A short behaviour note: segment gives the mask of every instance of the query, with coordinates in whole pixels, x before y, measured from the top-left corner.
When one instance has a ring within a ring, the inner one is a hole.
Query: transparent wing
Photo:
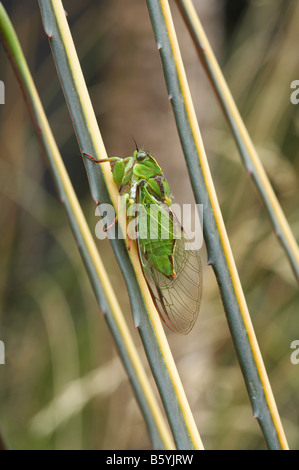
[[[177,333],[187,334],[193,327],[199,312],[202,292],[202,268],[201,261],[198,250],[191,250],[192,245],[185,235],[182,228],[169,207],[161,203],[160,204],[173,220],[173,230],[178,238],[174,240],[173,257],[173,261],[175,277],[165,276],[151,264],[149,255],[150,251],[150,236],[147,240],[147,249],[144,253],[144,244],[138,238],[138,249],[145,276],[155,304],[158,311],[162,319],[169,329]],[[163,239],[160,239],[160,248],[163,252]]]

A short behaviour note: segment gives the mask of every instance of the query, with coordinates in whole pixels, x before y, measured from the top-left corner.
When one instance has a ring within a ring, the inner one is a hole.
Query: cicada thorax
[[[167,205],[168,206],[170,206],[172,202],[170,194],[169,186],[167,181],[163,174],[159,175],[157,175],[147,180],[147,188],[150,193],[161,202]]]

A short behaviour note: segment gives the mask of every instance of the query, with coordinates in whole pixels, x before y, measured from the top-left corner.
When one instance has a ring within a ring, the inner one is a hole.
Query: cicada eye
[[[146,157],[147,156],[146,152],[142,151],[138,151],[136,155],[136,160],[139,162],[143,161]]]

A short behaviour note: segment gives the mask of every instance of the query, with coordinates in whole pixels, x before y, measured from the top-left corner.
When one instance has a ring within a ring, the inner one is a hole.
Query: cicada
[[[138,215],[136,227],[137,231],[136,241],[140,260],[145,278],[155,305],[163,321],[170,330],[186,335],[193,327],[199,312],[202,289],[202,271],[201,262],[198,250],[190,249],[190,245],[183,228],[171,208],[172,198],[167,180],[155,158],[148,152],[144,150],[138,150],[137,145],[133,155],[126,158],[113,157],[98,161],[88,154],[83,153],[96,163],[110,162],[114,180],[120,189],[123,199],[123,207],[130,213],[129,209],[135,204],[138,209]],[[130,220],[132,216],[128,215],[126,219]]]

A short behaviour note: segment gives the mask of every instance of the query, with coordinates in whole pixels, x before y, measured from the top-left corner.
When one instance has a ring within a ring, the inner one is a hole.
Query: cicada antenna
[[[138,145],[137,144],[135,139],[132,135],[132,138],[135,144],[136,150],[139,151]]]

